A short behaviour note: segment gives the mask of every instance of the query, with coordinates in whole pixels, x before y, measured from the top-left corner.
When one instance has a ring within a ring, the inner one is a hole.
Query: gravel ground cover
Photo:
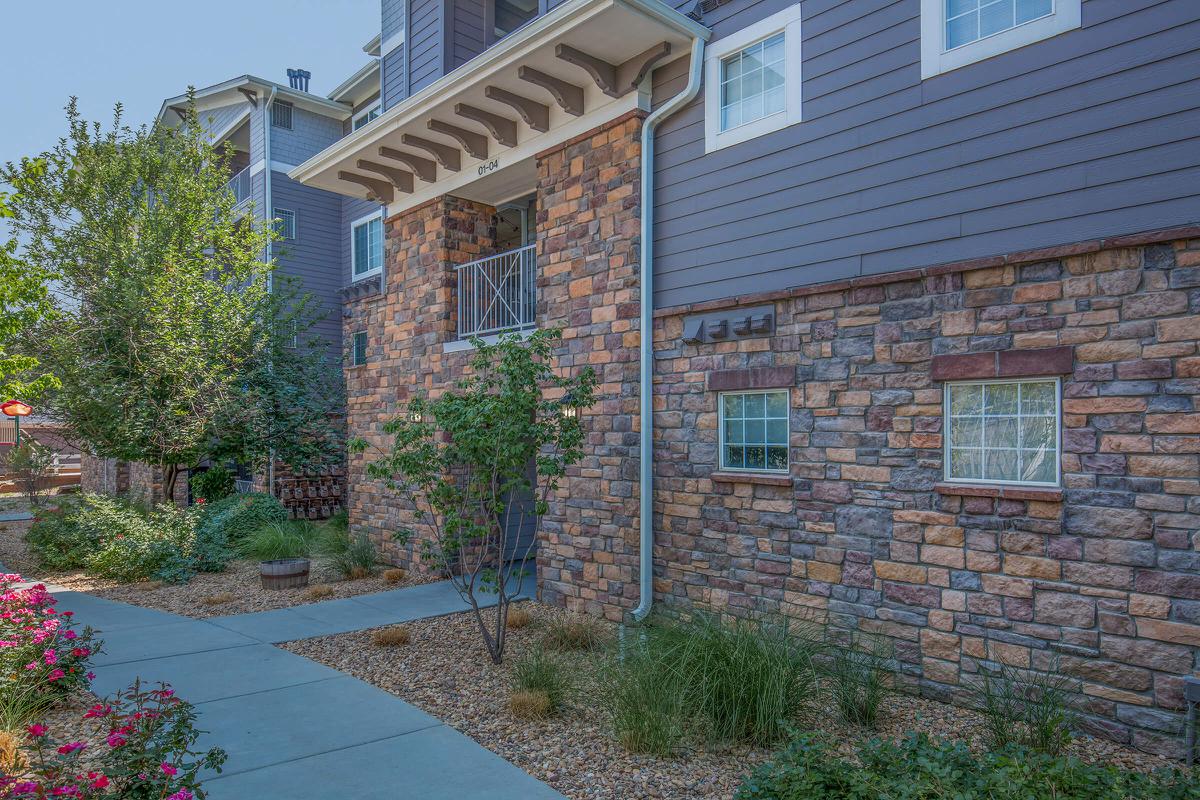
[[[261,588],[258,563],[245,561],[232,561],[223,573],[200,573],[186,584],[159,584],[155,582],[120,584],[115,581],[88,576],[81,571],[46,573],[39,569],[23,538],[29,522],[0,523],[0,562],[7,570],[70,589],[113,600],[196,618],[203,618],[283,608],[377,592],[435,581],[438,577],[408,573],[399,583],[387,583],[380,573],[359,580],[346,580],[318,559],[314,559],[308,588],[267,590]],[[308,590],[317,585],[328,586],[332,593],[319,597],[308,596]]]
[[[545,782],[571,799],[585,800],[680,800],[732,798],[744,774],[771,755],[769,750],[742,747],[686,751],[671,759],[627,754],[610,736],[593,686],[584,681],[561,715],[541,721],[516,720],[507,709],[510,663],[540,640],[545,619],[566,613],[551,607],[529,604],[536,622],[527,628],[511,631],[505,664],[497,666],[488,660],[472,615],[464,613],[409,623],[410,643],[399,647],[376,647],[371,645],[371,630],[288,643],[283,647],[380,687],[418,706]],[[855,742],[869,735],[899,737],[915,729],[981,746],[982,727],[979,715],[965,709],[910,696],[892,696],[886,701],[880,730],[872,734],[835,728],[826,717],[807,723],[828,730],[851,751]],[[1080,738],[1071,745],[1071,753],[1087,761],[1144,770],[1172,766],[1172,762],[1103,740]],[[576,655],[576,675],[591,675],[599,655]]]

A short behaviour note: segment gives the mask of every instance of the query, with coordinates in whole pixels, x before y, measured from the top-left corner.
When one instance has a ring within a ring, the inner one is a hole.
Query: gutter
[[[653,241],[654,137],[657,125],[696,97],[701,85],[704,61],[705,38],[693,38],[688,84],[681,93],[671,98],[647,117],[641,131],[641,167],[639,278],[640,306],[640,399],[639,519],[640,531],[639,564],[639,605],[631,612],[634,621],[642,621],[649,613],[653,603],[653,559],[654,527],[653,512],[654,488],[652,387],[654,367],[653,336]]]

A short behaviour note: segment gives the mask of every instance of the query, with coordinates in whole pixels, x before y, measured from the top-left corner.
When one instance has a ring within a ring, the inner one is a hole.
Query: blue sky
[[[311,91],[324,95],[369,60],[360,47],[379,31],[380,0],[207,0],[192,4],[171,0],[65,0],[55,3],[9,0],[3,3],[4,50],[2,60],[5,76],[0,83],[0,105],[5,111],[0,131],[0,163],[47,150],[66,132],[62,109],[70,96],[75,95],[86,118],[108,122],[114,103],[124,102],[129,123],[151,122],[163,99],[184,93],[189,83],[199,88],[247,73],[286,84],[286,68],[299,66],[312,72]]]

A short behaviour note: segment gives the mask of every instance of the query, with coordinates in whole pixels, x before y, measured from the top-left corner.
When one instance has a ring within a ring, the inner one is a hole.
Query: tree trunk
[[[163,476],[163,491],[165,496],[163,502],[175,504],[175,488],[179,471],[178,464],[163,464],[161,468]]]

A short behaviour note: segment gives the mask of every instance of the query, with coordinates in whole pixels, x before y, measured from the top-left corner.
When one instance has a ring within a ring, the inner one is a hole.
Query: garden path
[[[275,611],[198,620],[54,588],[61,610],[73,610],[81,621],[101,631],[106,650],[95,662],[94,692],[103,696],[129,685],[136,679],[169,682],[199,713],[203,747],[221,746],[230,754],[223,773],[204,781],[211,800],[295,800],[437,798],[504,800],[561,799],[561,795],[454,729],[396,697],[318,663],[274,647],[268,643],[368,628],[464,610],[465,606],[451,586],[436,583]]]

